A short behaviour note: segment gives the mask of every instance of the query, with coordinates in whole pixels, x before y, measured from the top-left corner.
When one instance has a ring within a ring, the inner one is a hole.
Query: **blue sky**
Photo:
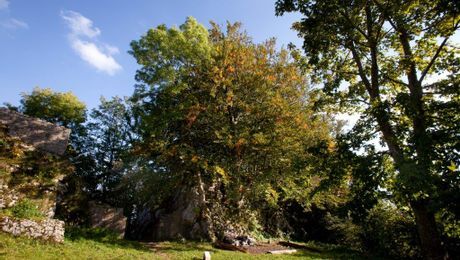
[[[17,105],[19,101],[21,92],[30,92],[35,86],[49,87],[57,91],[71,91],[91,108],[98,105],[100,96],[110,97],[115,95],[122,96],[132,94],[135,82],[134,77],[137,66],[133,57],[127,54],[130,42],[137,39],[149,29],[163,23],[169,26],[182,24],[187,16],[193,16],[208,27],[210,19],[224,25],[226,21],[241,21],[245,29],[256,42],[260,42],[271,37],[276,37],[280,46],[286,46],[290,41],[300,46],[301,42],[290,28],[292,22],[300,17],[294,13],[279,18],[274,15],[274,0],[171,0],[167,1],[139,0],[124,1],[120,0],[0,0],[0,103],[7,102]]]

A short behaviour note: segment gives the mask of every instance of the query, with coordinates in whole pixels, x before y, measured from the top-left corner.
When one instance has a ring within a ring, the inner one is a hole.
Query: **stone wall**
[[[0,178],[0,209],[12,207],[18,202],[20,198],[20,194],[18,193],[13,189],[9,189],[7,184],[2,183],[4,182]]]
[[[89,204],[89,213],[91,226],[94,227],[104,228],[116,232],[121,237],[123,237],[125,232],[127,218],[124,216],[122,208],[115,208],[105,204],[102,204],[91,201]]]
[[[64,222],[56,219],[51,219],[54,215],[58,183],[63,177],[73,171],[73,167],[68,160],[57,155],[62,155],[67,148],[67,144],[70,133],[69,129],[35,118],[29,117],[4,108],[0,108],[0,232],[57,242],[62,243],[64,239]],[[32,201],[47,219],[36,221],[32,219],[22,219],[9,216],[15,212],[9,209],[26,199]]]
[[[61,155],[65,152],[70,133],[70,129],[56,125],[40,119],[29,117],[15,111],[9,110],[5,108],[0,108],[0,123],[8,127],[8,135],[18,138],[25,143],[33,146],[41,150],[59,155]]]
[[[60,243],[64,242],[64,222],[59,220],[53,219],[48,219],[40,221],[36,221],[25,219],[16,219],[8,217],[2,217],[0,220],[0,230],[4,232],[17,236],[24,236],[46,240],[55,242]]]

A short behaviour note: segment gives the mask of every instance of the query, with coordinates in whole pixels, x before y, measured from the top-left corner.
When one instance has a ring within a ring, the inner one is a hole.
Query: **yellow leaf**
[[[198,162],[199,158],[197,155],[193,155],[191,159],[192,162],[194,163]]]
[[[224,169],[219,166],[215,166],[214,169],[215,167],[215,172],[221,176],[224,183],[227,183],[228,181],[228,176]]]
[[[449,165],[447,168],[452,171],[456,171],[458,167],[457,167],[455,163],[451,161],[450,167]]]

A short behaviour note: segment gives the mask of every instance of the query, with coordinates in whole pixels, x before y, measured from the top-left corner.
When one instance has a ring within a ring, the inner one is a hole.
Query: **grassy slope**
[[[307,251],[300,251],[292,255],[281,255],[277,256],[269,255],[250,255],[238,252],[225,251],[212,248],[210,244],[206,243],[184,242],[186,243],[170,242],[159,243],[154,249],[150,249],[136,242],[130,242],[122,240],[117,240],[101,238],[91,239],[81,237],[73,239],[67,239],[64,244],[54,244],[37,241],[21,237],[17,238],[1,233],[0,234],[0,259],[202,259],[203,251],[210,251],[213,259],[229,259],[233,260],[240,259],[362,259],[362,258],[349,252],[337,250],[326,250],[321,253],[315,253]]]

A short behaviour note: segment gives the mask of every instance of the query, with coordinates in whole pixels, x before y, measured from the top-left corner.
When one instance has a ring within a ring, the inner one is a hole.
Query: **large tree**
[[[279,0],[276,4],[277,15],[298,11],[305,16],[293,26],[304,40],[303,48],[306,52],[307,62],[319,82],[324,82],[323,90],[345,107],[357,110],[366,118],[371,119],[364,129],[379,132],[398,173],[394,192],[410,204],[415,217],[424,255],[430,259],[442,259],[444,255],[434,216],[434,205],[445,188],[455,190],[458,185],[458,179],[449,177],[453,172],[448,169],[451,164],[459,165],[458,79],[459,49],[450,40],[459,27],[459,2],[444,0],[403,1],[399,0],[329,0],[319,1],[297,0]]]
[[[262,201],[276,197],[276,189],[290,176],[296,176],[306,170],[308,158],[307,148],[328,139],[328,129],[321,119],[312,113],[309,93],[304,77],[287,51],[277,51],[274,40],[260,44],[254,44],[246,34],[241,32],[239,24],[228,24],[224,32],[215,23],[209,31],[191,17],[178,28],[162,26],[147,32],[140,40],[132,42],[132,54],[142,67],[137,71],[136,77],[139,83],[134,96],[141,119],[141,134],[143,142],[138,151],[150,165],[152,170],[148,173],[152,181],[148,182],[144,179],[141,183],[154,199],[166,199],[156,215],[166,215],[157,220],[161,229],[156,229],[153,237],[157,239],[170,238],[175,235],[195,238],[200,237],[211,237],[237,223],[247,227],[252,216],[251,210],[258,207]]]

